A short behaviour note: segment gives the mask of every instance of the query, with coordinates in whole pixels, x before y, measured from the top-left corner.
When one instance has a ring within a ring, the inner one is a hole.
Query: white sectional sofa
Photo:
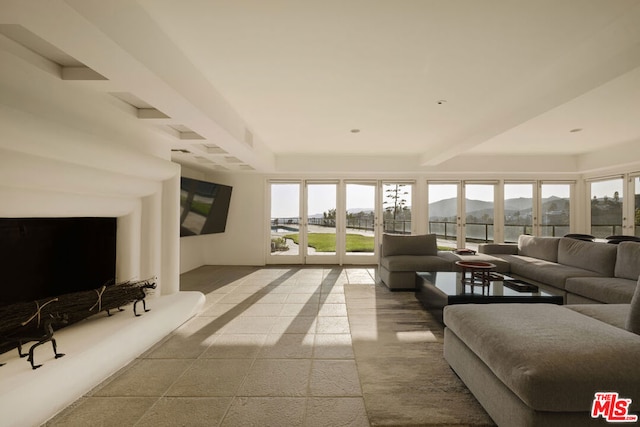
[[[631,403],[627,410],[629,416],[640,415],[640,243],[622,242],[617,245],[589,242],[564,238],[545,238],[521,236],[517,245],[482,245],[480,251],[509,262],[510,274],[555,291],[565,293],[567,305],[528,304],[456,305],[444,307],[444,357],[497,424],[512,427],[559,427],[608,425],[601,415],[593,419],[591,412],[596,392],[614,392]]]
[[[630,302],[635,289],[637,280],[640,275],[640,242],[622,242],[618,244],[612,244],[597,242],[590,242],[563,237],[539,237],[520,235],[517,244],[481,244],[478,252],[498,258],[508,263],[510,275],[537,285],[553,293],[564,295],[566,304],[600,303],[617,304]]]
[[[591,411],[596,392],[616,392],[621,399],[630,399],[631,405],[627,408],[629,416],[640,415],[640,280],[637,280],[635,293],[630,304],[595,304],[562,306],[542,304],[451,305],[444,308],[445,331],[444,354],[446,360],[497,424],[510,427],[559,427],[608,425],[602,417],[592,418]]]
[[[382,239],[379,275],[382,282],[392,290],[415,290],[415,273],[419,271],[455,271],[455,262],[461,260],[487,261],[496,265],[496,271],[524,280],[554,294],[563,296],[566,304],[604,303],[612,304],[627,303],[631,300],[640,272],[640,242],[623,242],[616,244],[590,242],[563,237],[537,237],[521,234],[517,244],[481,244],[476,255],[458,255],[451,251],[438,251],[435,235],[398,236],[385,234]]]

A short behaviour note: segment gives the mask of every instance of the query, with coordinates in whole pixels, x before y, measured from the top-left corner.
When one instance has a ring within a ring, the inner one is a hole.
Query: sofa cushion
[[[622,329],[626,329],[625,326],[629,313],[629,304],[575,304],[573,305],[566,305],[565,307],[601,321]]]
[[[510,263],[510,272],[515,275],[521,276],[526,279],[528,279],[542,283],[561,289],[565,289],[565,283],[567,279],[571,277],[593,276],[597,273],[574,267],[566,266],[556,263],[536,258],[517,255],[494,255]]]
[[[614,274],[617,277],[633,280],[637,280],[640,275],[640,243],[634,242],[620,242],[617,246],[617,253]]]
[[[518,241],[518,254],[521,255],[540,259],[553,262],[557,262],[558,258],[558,244],[561,238],[551,237],[539,237],[527,235],[520,235]]]
[[[383,234],[382,239],[382,257],[398,255],[437,255],[436,234],[419,235],[411,236],[399,235]]]
[[[590,242],[568,238],[561,238],[558,247],[558,263],[565,265],[592,271],[598,273],[599,275],[613,277],[616,262],[617,246],[604,243]]]
[[[631,301],[629,313],[625,326],[627,330],[636,334],[640,335],[640,279],[639,277],[634,294]]]
[[[498,378],[532,410],[557,412],[590,411],[595,392],[615,390],[622,396],[634,398],[640,395],[640,369],[637,362],[640,358],[640,336],[560,306],[548,304],[468,304],[447,306],[444,310],[444,324],[473,351]]]
[[[405,272],[410,271],[414,272],[423,271],[451,271],[451,263],[445,259],[437,256],[427,256],[405,255],[396,255],[394,256],[388,256],[380,259],[380,264],[390,272]]]
[[[631,301],[636,285],[637,281],[619,278],[609,277],[571,277],[566,280],[565,288],[568,292],[585,297],[589,299],[609,304],[627,304]]]

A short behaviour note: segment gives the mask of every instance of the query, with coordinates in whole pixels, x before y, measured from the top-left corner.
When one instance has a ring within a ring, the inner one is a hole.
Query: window
[[[534,183],[504,183],[504,241],[508,243],[513,243],[518,241],[518,237],[523,234],[530,235],[534,234],[533,230],[534,220],[534,199],[533,195]]]
[[[591,225],[591,234],[597,238],[604,238],[611,235],[616,235],[623,234],[623,179],[620,178],[591,182],[591,198],[590,203]]]

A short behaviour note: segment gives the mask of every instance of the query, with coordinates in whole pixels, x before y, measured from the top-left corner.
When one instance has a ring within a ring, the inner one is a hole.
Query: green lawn
[[[308,236],[308,245],[313,248],[318,252],[336,252],[336,235],[331,233],[310,233]],[[368,252],[370,253],[374,251],[374,238],[371,236],[364,236],[357,234],[346,234],[346,248],[347,252]],[[299,244],[299,234],[289,234],[284,237],[292,240],[297,244]]]
[[[310,233],[308,236],[308,245],[313,248],[318,252],[336,252],[336,235],[331,233]],[[347,252],[361,252],[372,253],[374,250],[374,238],[371,236],[364,236],[357,234],[346,234],[346,246]],[[296,234],[288,234],[283,237],[293,240],[297,244],[299,244],[299,234],[295,233]],[[437,250],[449,251],[457,249],[452,247],[443,247],[439,246]]]

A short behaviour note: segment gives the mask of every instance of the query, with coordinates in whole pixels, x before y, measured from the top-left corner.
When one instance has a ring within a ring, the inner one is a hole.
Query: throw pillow
[[[614,276],[617,277],[634,280],[636,278],[640,276],[640,264],[638,261],[640,258],[640,243],[634,242],[620,242],[617,246],[617,254],[616,258]]]
[[[627,330],[636,334],[640,335],[640,279],[639,277],[634,294],[631,301],[629,313],[625,326]]]
[[[527,235],[520,235],[518,241],[518,254],[520,255],[532,257],[552,262],[558,262],[558,247],[560,239],[559,237],[539,237]]]

